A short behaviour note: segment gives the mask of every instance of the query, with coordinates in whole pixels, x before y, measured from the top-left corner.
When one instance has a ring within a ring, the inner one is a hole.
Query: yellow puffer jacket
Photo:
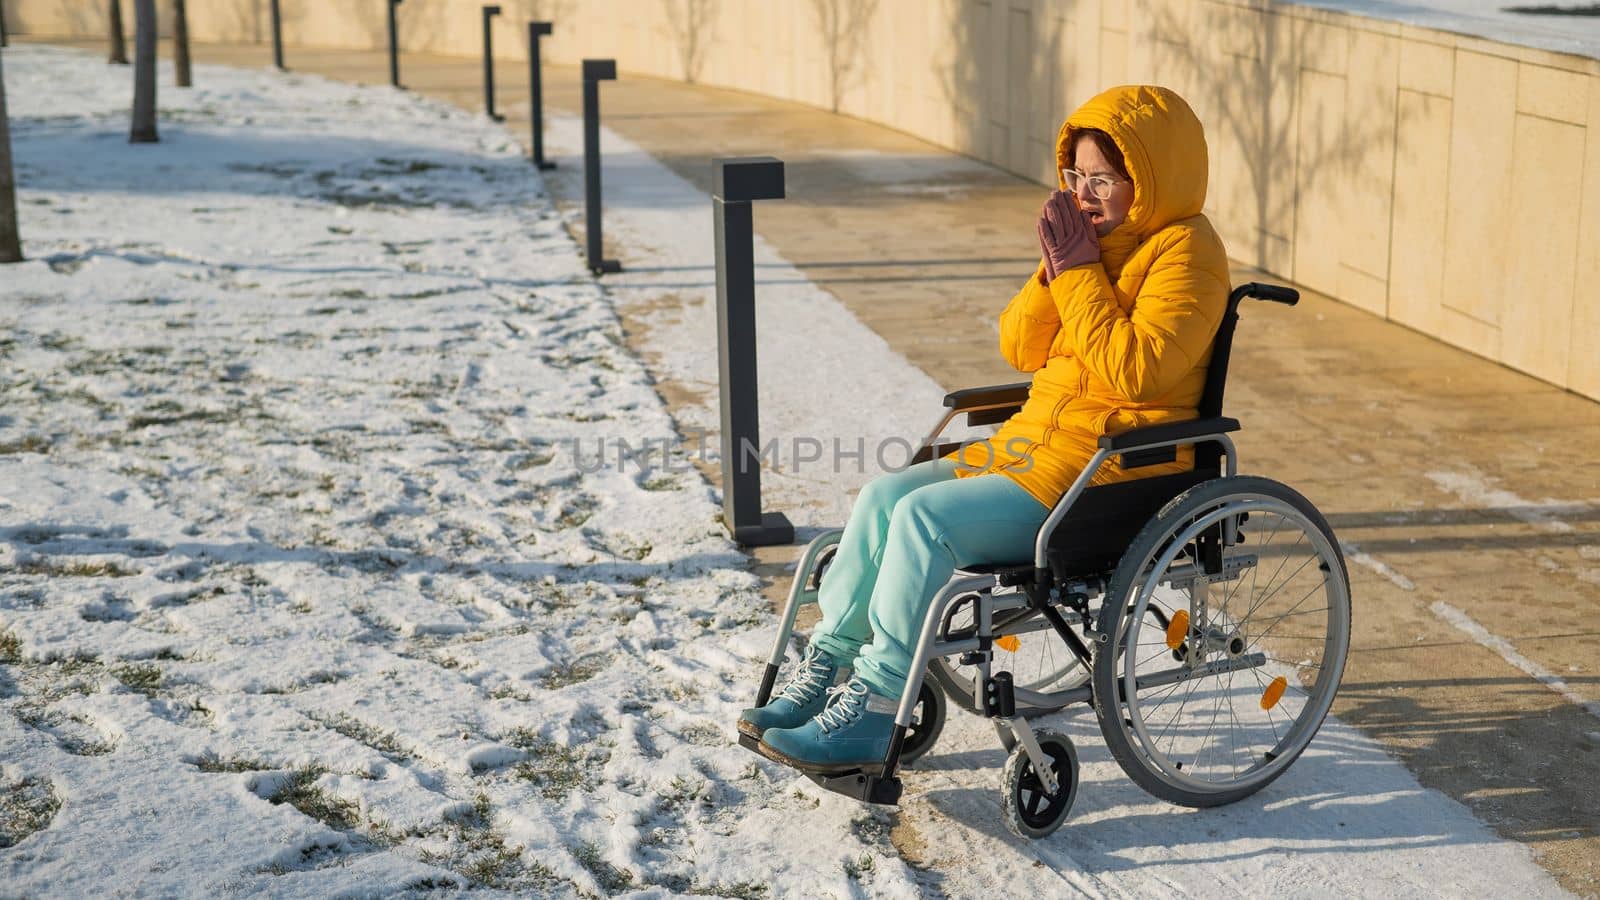
[[[1000,316],[1000,342],[1003,355],[1018,371],[1035,373],[1026,403],[990,440],[949,455],[962,461],[961,477],[995,472],[1011,478],[1046,506],[1053,506],[1094,455],[1099,437],[1146,425],[1196,418],[1214,337],[1225,310],[1230,277],[1223,243],[1201,211],[1206,195],[1208,160],[1202,124],[1179,95],[1158,86],[1124,86],[1105,91],[1069,116],[1057,140],[1058,169],[1065,167],[1076,129],[1095,128],[1108,133],[1121,150],[1136,193],[1126,221],[1101,240],[1102,261],[1062,272],[1046,289],[1037,271]],[[1101,484],[1186,470],[1194,465],[1192,449],[1184,448],[1176,462],[1124,471],[1113,458],[1099,469],[1093,483]]]

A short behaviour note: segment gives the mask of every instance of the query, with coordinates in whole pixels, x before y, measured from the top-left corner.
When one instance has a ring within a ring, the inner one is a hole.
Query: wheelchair
[[[1321,513],[1299,493],[1275,480],[1238,474],[1232,434],[1241,424],[1220,414],[1239,303],[1250,297],[1294,306],[1297,290],[1254,282],[1232,289],[1217,336],[1197,419],[1145,427],[1100,438],[1096,454],[1052,510],[1036,535],[1030,559],[959,569],[930,602],[884,764],[857,771],[808,777],[827,789],[870,803],[896,805],[903,791],[898,768],[912,765],[935,744],[951,705],[991,719],[1008,756],[1001,778],[1006,825],[1018,836],[1044,838],[1065,821],[1079,789],[1079,762],[1073,742],[1059,731],[1031,728],[1027,719],[1083,703],[1093,708],[1109,751],[1132,780],[1157,798],[1192,808],[1237,802],[1280,777],[1310,744],[1335,700],[1348,651],[1351,619],[1348,572],[1338,542]],[[759,687],[756,706],[769,701],[801,607],[814,602],[843,530],[831,530],[811,541],[799,560],[781,625]],[[937,440],[959,414],[974,426],[1002,423],[1022,407],[1030,382],[956,391],[944,397],[945,412],[911,462],[936,459],[961,445]],[[1195,467],[1187,471],[1090,487],[1095,472],[1115,456],[1124,470],[1174,461],[1181,445],[1194,445]],[[759,741],[741,733],[740,744],[755,751]]]

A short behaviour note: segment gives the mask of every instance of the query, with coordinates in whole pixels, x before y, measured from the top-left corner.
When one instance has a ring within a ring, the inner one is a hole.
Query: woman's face
[[[1089,212],[1098,236],[1103,238],[1125,221],[1134,198],[1134,184],[1120,175],[1089,136],[1078,137],[1074,147],[1074,168],[1088,177],[1102,176],[1117,182],[1105,200],[1095,196],[1092,190],[1082,189],[1076,197],[1080,209]]]

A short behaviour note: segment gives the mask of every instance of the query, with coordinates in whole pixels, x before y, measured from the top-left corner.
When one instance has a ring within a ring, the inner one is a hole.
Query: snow
[[[805,893],[846,895],[852,882],[831,854],[764,860],[751,846],[779,842],[797,803],[795,777],[729,748],[752,657],[771,620],[745,560],[721,533],[710,488],[693,471],[578,470],[563,444],[672,438],[674,426],[516,144],[490,122],[401,92],[202,67],[196,92],[164,91],[163,144],[131,148],[125,141],[126,74],[83,54],[23,47],[6,55],[29,263],[5,269],[0,397],[0,627],[21,657],[0,679],[0,788],[46,778],[61,804],[51,823],[0,856],[6,894],[167,896],[391,894],[424,884],[488,884],[512,895],[604,893],[604,885],[731,891],[775,876]],[[832,798],[809,832],[844,853],[873,857],[872,889],[911,896],[912,873],[879,841],[854,837],[859,822],[884,816]]]
[[[1509,11],[1514,6],[1580,8],[1591,5],[1585,0],[1421,0],[1292,0],[1294,4],[1348,13],[1557,52],[1600,59],[1600,15],[1536,15]]]
[[[894,813],[848,801],[735,746],[733,721],[751,694],[775,624],[753,573],[716,522],[718,498],[676,437],[698,427],[717,447],[709,200],[647,155],[606,132],[608,234],[625,244],[632,271],[597,285],[516,142],[488,120],[386,88],[358,88],[303,76],[197,67],[194,91],[163,90],[163,144],[126,144],[127,73],[81,53],[26,46],[5,54],[28,263],[5,268],[0,307],[0,811],[19,796],[31,812],[25,837],[0,853],[0,884],[25,896],[381,896],[477,885],[484,895],[977,896],[998,885],[1043,896],[1560,894],[1525,845],[1500,840],[1457,803],[1424,788],[1372,741],[1334,720],[1290,773],[1257,796],[1221,810],[1185,812],[1144,795],[1110,759],[1086,710],[1043,720],[1078,743],[1084,781],[1072,819],[1048,841],[1020,842],[1000,825],[999,749],[988,723],[957,714]],[[939,388],[758,239],[763,436],[876,441],[922,433],[938,410]],[[804,466],[791,453],[767,479],[768,503],[811,530],[842,521],[852,489],[877,471]],[[669,466],[585,466],[572,452],[618,441],[673,448]],[[889,840],[896,824],[915,832],[927,870],[912,869]],[[700,389],[669,415],[655,389],[665,379]],[[570,162],[579,129],[557,117],[549,143]],[[647,366],[623,344],[620,316],[642,324]],[[839,404],[819,384],[855,385]]]

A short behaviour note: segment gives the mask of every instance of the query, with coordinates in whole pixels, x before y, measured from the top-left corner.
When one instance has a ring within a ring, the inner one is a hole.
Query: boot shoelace
[[[820,652],[816,652],[803,662],[800,668],[778,695],[799,705],[804,705],[812,700],[822,691],[830,687],[828,683],[833,673],[827,659]]]
[[[828,689],[829,698],[823,711],[816,716],[822,731],[826,734],[849,724],[858,718],[861,711],[865,706],[868,689],[865,684],[855,679]]]

